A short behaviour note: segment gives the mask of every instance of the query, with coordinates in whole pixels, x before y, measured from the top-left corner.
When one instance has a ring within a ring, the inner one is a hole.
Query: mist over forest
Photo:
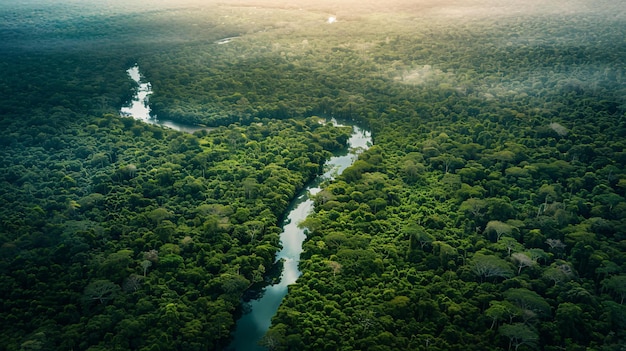
[[[330,124],[331,119],[371,132],[373,143],[344,171],[311,196],[315,210],[298,225],[306,235],[299,261],[300,277],[289,289],[258,343],[258,350],[625,350],[626,331],[626,6],[619,1],[561,0],[393,0],[387,1],[145,0],[0,0],[0,350],[235,350],[237,321],[251,312],[254,299],[279,279],[282,264],[274,259],[283,246],[284,220],[303,190],[327,170],[324,162],[347,149],[352,128]],[[154,124],[124,115],[141,87],[126,72],[136,66],[143,84],[149,83],[148,105]],[[193,133],[162,127],[158,121],[195,127]]]

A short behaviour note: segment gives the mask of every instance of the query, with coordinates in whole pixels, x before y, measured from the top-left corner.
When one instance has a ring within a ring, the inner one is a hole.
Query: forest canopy
[[[520,3],[485,0],[460,1],[297,1],[235,0],[220,2],[188,1],[0,1],[0,275],[0,350],[45,349],[102,350],[225,350],[237,319],[246,309],[243,296],[270,279],[276,251],[280,249],[281,218],[298,191],[323,170],[324,161],[344,146],[351,130],[324,123],[330,116],[357,121],[371,130],[375,145],[315,197],[315,212],[302,224],[308,228],[300,268],[303,274],[290,289],[261,344],[272,350],[620,350],[626,337],[626,81],[625,7],[617,1],[527,1]],[[125,71],[137,63],[154,90],[149,103],[157,117],[206,127],[190,135],[119,116],[137,88]]]

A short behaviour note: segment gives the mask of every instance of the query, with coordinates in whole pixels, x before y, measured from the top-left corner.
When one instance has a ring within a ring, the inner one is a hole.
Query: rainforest
[[[312,210],[296,223],[304,234],[297,275],[256,343],[259,350],[469,350],[622,351],[626,349],[626,25],[626,4],[612,0],[319,0],[135,0],[0,0],[0,350],[150,351],[165,350],[236,350],[238,320],[256,311],[254,302],[279,280],[287,261],[276,257],[286,244],[283,228],[303,191],[312,200]],[[151,123],[125,112],[142,92]],[[327,161],[346,152],[356,156],[343,172],[329,170]],[[369,131],[367,147],[358,148],[350,142],[355,130]],[[192,126],[178,131],[161,124]],[[320,178],[319,190],[307,190]]]

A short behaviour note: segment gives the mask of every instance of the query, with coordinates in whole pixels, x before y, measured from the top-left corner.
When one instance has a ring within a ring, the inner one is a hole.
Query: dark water
[[[271,321],[288,290],[288,285],[293,284],[301,274],[298,268],[302,246],[305,237],[304,228],[298,228],[298,224],[306,218],[313,210],[313,202],[309,196],[316,194],[322,189],[318,186],[324,181],[331,179],[340,174],[357,159],[359,153],[371,146],[372,140],[370,132],[353,125],[353,132],[349,142],[349,149],[331,158],[326,164],[327,170],[324,174],[319,176],[301,192],[291,206],[283,224],[283,231],[280,237],[283,248],[276,256],[276,261],[283,259],[284,265],[279,283],[266,287],[261,298],[249,302],[250,312],[243,315],[237,323],[234,340],[227,350],[244,351],[267,350],[257,344],[270,327]]]

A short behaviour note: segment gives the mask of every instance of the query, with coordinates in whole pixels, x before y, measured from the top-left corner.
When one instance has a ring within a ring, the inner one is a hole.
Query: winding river
[[[151,109],[149,105],[149,96],[153,93],[151,85],[149,82],[143,82],[141,79],[141,74],[137,65],[135,65],[127,70],[128,75],[138,84],[138,89],[129,105],[121,108],[120,114],[125,117],[131,117],[144,122],[161,126],[187,133],[193,133],[198,130],[207,129],[206,127],[189,125],[167,120],[160,120],[155,116],[151,116]]]
[[[311,182],[297,196],[288,209],[288,214],[282,224],[283,230],[280,236],[282,250],[277,253],[276,262],[283,260],[283,269],[278,283],[264,288],[260,298],[250,301],[248,311],[238,320],[231,345],[226,349],[236,351],[257,351],[267,350],[257,344],[270,327],[272,318],[276,313],[280,304],[287,293],[289,285],[294,284],[301,274],[298,268],[302,251],[302,245],[306,237],[304,228],[299,228],[298,224],[306,218],[313,210],[313,201],[310,197],[321,191],[320,185],[325,181],[330,180],[339,175],[358,158],[358,154],[372,146],[371,132],[349,122],[340,123],[333,119],[333,123],[338,126],[352,125],[353,131],[348,141],[348,147],[342,152],[337,153],[326,162],[325,167],[326,171]],[[139,67],[136,65],[126,70],[130,77],[138,84],[139,88],[130,105],[122,108],[120,112],[122,116],[134,118],[149,123],[163,126],[184,132],[191,133],[206,128],[198,126],[192,126],[169,121],[162,121],[150,115],[149,96],[152,92],[150,83],[142,82]]]
[[[327,161],[325,166],[326,172],[315,179],[300,193],[290,206],[288,214],[283,223],[283,231],[280,236],[283,248],[276,256],[276,261],[283,260],[284,264],[279,283],[266,287],[260,298],[249,302],[249,312],[243,315],[237,323],[233,341],[227,351],[247,351],[266,350],[266,348],[259,346],[258,343],[270,327],[272,318],[276,313],[281,302],[287,293],[289,285],[293,284],[301,274],[298,267],[303,242],[306,238],[304,228],[299,228],[298,224],[306,218],[313,210],[313,201],[310,195],[315,195],[321,190],[320,185],[324,181],[333,179],[340,174],[358,158],[358,154],[368,148],[372,143],[371,132],[352,124],[353,132],[348,142],[349,146],[343,153],[337,154]],[[337,121],[332,121],[337,125]]]

